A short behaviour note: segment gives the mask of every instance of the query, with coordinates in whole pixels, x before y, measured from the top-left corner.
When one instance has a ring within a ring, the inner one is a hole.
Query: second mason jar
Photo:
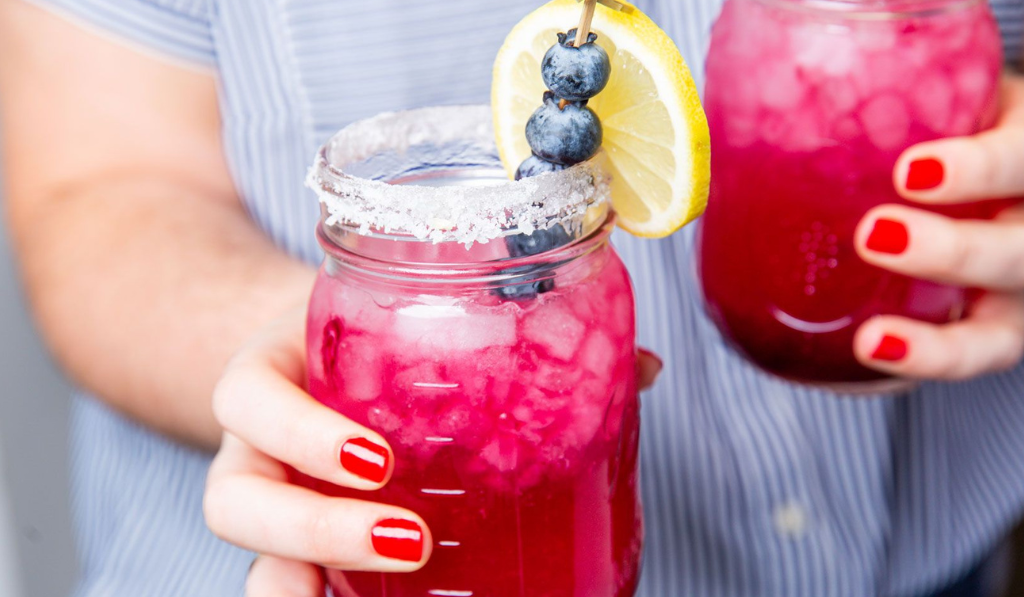
[[[320,153],[310,181],[325,203],[318,235],[326,256],[310,302],[307,337],[310,392],[322,403],[383,434],[395,452],[394,476],[380,492],[358,493],[302,479],[322,492],[401,505],[422,515],[433,535],[433,553],[423,569],[410,575],[328,571],[331,586],[339,597],[420,597],[454,595],[501,597],[630,597],[638,580],[642,532],[637,482],[638,413],[633,295],[625,268],[608,241],[615,219],[598,199],[600,173],[586,164],[538,179],[509,184],[496,158],[487,108],[440,108],[382,116],[340,132]],[[522,235],[535,225],[555,229],[545,237],[559,241],[539,248]]]
[[[894,0],[867,2],[844,0],[728,0],[714,29],[707,65],[706,106],[714,145],[711,200],[701,229],[700,271],[709,313],[730,342],[761,368],[786,378],[848,390],[885,388],[885,376],[859,364],[852,353],[855,330],[872,315],[893,314],[941,324],[962,317],[970,291],[889,273],[864,262],[855,254],[854,230],[868,210],[883,203],[902,203],[893,186],[893,168],[903,149],[935,138],[973,134],[994,124],[998,109],[998,82],[1002,62],[1000,38],[988,4],[982,0]],[[992,218],[999,205],[982,203],[935,209],[953,217]]]

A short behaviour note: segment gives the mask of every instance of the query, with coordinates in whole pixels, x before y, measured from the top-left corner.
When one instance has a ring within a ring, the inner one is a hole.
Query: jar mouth
[[[454,106],[426,108],[383,114],[354,123],[339,131],[319,149],[306,182],[317,194],[322,206],[323,226],[345,228],[365,236],[384,235],[394,240],[411,240],[468,245],[563,224],[567,229],[578,230],[593,208],[606,210],[609,196],[607,175],[600,166],[601,156],[562,170],[515,182],[503,177],[481,184],[444,184],[444,174],[454,169],[500,169],[489,106]]]
[[[605,244],[616,227],[615,212],[609,212],[606,218],[587,228],[587,234],[567,244],[537,255],[510,258],[507,253],[483,249],[480,253],[461,251],[454,254],[457,258],[449,261],[443,260],[402,259],[391,252],[378,252],[364,241],[350,244],[339,244],[336,237],[329,236],[329,228],[322,223],[317,228],[317,237],[333,267],[341,267],[357,271],[361,274],[392,281],[411,280],[428,280],[436,284],[470,285],[480,283],[492,284],[517,280],[529,275],[544,277],[560,267],[591,253]],[[394,245],[385,236],[373,240]],[[428,243],[417,243],[421,247],[443,247]]]
[[[844,17],[868,20],[893,20],[931,16],[960,11],[982,3],[986,0],[756,0],[764,4],[800,11],[837,14]]]

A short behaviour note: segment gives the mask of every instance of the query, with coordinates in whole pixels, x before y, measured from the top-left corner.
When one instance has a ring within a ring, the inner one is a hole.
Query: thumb
[[[661,359],[654,353],[641,347],[638,351],[638,384],[640,390],[645,390],[652,386],[655,382],[663,367]]]

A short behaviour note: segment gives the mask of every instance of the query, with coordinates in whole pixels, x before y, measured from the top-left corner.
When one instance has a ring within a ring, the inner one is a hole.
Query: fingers
[[[213,402],[215,415],[223,428],[258,450],[311,476],[342,486],[365,490],[376,489],[386,483],[393,469],[392,453],[387,443],[379,434],[353,422],[313,399],[300,386],[305,375],[301,320],[283,322],[253,342],[230,363],[215,390]]]
[[[1001,294],[995,293],[981,297],[968,319],[945,325],[935,325],[893,316],[881,316],[873,318],[860,327],[855,337],[854,350],[859,361],[875,369],[901,377],[949,380],[962,380],[986,373],[1005,370],[1016,365],[1024,353],[1024,295],[1008,293]]]
[[[319,568],[315,565],[268,556],[260,556],[253,563],[246,582],[246,597],[325,597],[325,583]]]
[[[430,555],[431,541],[429,530],[423,520],[411,511],[390,505],[343,498],[328,497],[308,489],[289,484],[282,466],[227,433],[210,470],[204,501],[204,513],[208,526],[218,537],[252,551],[295,561],[312,562],[326,567],[347,570],[406,572],[420,568]]]
[[[865,261],[886,269],[911,276],[950,284],[1004,290],[1024,288],[1024,208],[1012,208],[993,221],[955,220],[925,211],[897,205],[884,205],[871,210],[862,220],[855,234],[855,242],[859,254]]]
[[[659,357],[653,352],[641,347],[638,351],[638,385],[640,390],[645,390],[651,387],[655,382],[657,377],[663,368],[663,363]]]
[[[971,137],[950,138],[923,143],[910,148],[901,155],[894,169],[894,183],[898,191],[908,199],[925,203],[957,203],[986,199],[1024,197],[1024,167],[1021,150],[1024,145],[1024,85],[1021,78],[1007,76],[1004,85],[1003,101],[1004,111],[1001,121],[995,128]]]

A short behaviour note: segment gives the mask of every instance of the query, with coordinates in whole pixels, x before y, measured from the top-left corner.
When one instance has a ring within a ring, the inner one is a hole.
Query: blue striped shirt
[[[665,356],[666,368],[658,385],[644,400],[642,483],[648,521],[648,543],[640,595],[648,597],[860,597],[921,595],[953,581],[999,541],[1024,507],[1024,368],[963,383],[927,383],[908,396],[853,400],[791,385],[760,373],[728,350],[703,312],[693,269],[693,232],[653,242],[618,234],[616,244],[633,276],[638,298],[640,342]],[[215,72],[220,82],[226,153],[240,192],[254,220],[283,250],[316,264],[321,255],[312,234],[319,206],[301,182],[318,143],[348,122],[383,111],[438,104],[484,103],[488,100],[491,62],[506,32],[540,0],[351,1],[328,0],[34,0],[82,25],[107,31],[144,50]],[[113,413],[95,399],[77,398],[73,427],[74,506],[84,575],[77,596],[146,595],[151,597],[240,595],[251,554],[220,542],[206,530],[201,517],[201,497],[209,456],[172,443]],[[638,4],[676,40],[700,82],[710,26],[723,0],[640,0]],[[1023,0],[994,0],[1010,52],[1019,56],[1024,24]]]

